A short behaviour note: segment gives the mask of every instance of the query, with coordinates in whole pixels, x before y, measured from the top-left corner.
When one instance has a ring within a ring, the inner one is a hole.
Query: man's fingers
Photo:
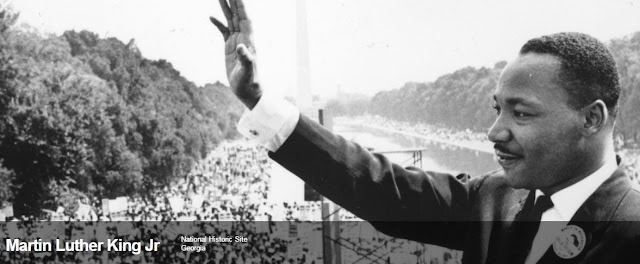
[[[235,0],[229,0],[229,4],[231,11],[231,12],[235,15],[239,14],[237,12],[237,1]]]
[[[233,30],[230,31],[234,32],[240,32],[241,30],[239,24],[240,17],[239,19],[237,4],[237,0],[229,0],[230,2],[230,7],[233,15],[232,19],[230,23],[233,24]]]
[[[239,16],[234,16],[231,23],[233,24],[233,27],[234,31],[232,32],[241,32],[240,21],[238,17]]]
[[[228,28],[223,25],[220,21],[213,17],[210,17],[210,21],[214,24],[223,35],[225,41],[229,38],[230,32]]]
[[[238,16],[240,20],[248,19],[248,18],[243,0],[232,0],[230,1],[234,1],[236,6],[236,13]]]
[[[219,0],[220,5],[224,14],[226,19],[229,21],[231,21],[232,17],[232,13],[226,0]]]
[[[235,32],[236,28],[237,28],[234,24],[233,22],[234,14],[230,8],[226,0],[219,0],[220,5],[227,21],[228,28],[227,32]],[[226,41],[226,36],[225,39]]]

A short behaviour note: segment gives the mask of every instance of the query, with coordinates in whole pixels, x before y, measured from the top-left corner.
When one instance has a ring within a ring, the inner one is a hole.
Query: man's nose
[[[488,139],[493,142],[495,143],[500,142],[506,142],[510,140],[511,138],[511,133],[503,117],[499,116],[498,116],[491,127],[487,133]]]

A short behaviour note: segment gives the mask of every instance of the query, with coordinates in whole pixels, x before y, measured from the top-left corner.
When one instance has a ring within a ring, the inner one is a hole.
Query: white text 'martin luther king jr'
[[[57,239],[53,242],[38,239],[26,242],[18,239],[6,239],[6,251],[21,252],[46,252],[55,251],[59,252],[70,251],[93,251],[91,252],[100,251],[106,246],[106,250],[110,252],[130,252],[136,255],[141,253],[143,249],[149,251],[157,251],[160,242],[155,242],[152,238],[147,245],[143,248],[143,243],[139,241],[132,242],[119,239],[108,239],[107,242],[85,241],[83,239],[79,239],[72,241],[64,241]]]

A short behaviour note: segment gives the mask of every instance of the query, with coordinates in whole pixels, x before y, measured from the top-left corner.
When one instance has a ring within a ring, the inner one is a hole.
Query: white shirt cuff
[[[252,110],[246,109],[239,121],[237,128],[241,134],[253,141],[264,146],[271,151],[275,152],[286,140],[291,134],[298,123],[300,112],[293,104],[281,98],[275,97],[268,94],[264,94]]]

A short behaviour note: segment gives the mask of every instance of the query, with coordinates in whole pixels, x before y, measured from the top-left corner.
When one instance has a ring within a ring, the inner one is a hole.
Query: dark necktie
[[[539,229],[541,217],[544,212],[553,207],[553,203],[549,197],[550,196],[542,195],[535,200],[535,205],[531,206],[530,203],[525,205],[513,224],[513,236],[511,241],[513,242],[510,254],[511,257],[509,263],[517,264],[520,263],[524,263],[531,249],[533,241],[538,230]],[[529,197],[532,201],[535,196],[535,192],[532,190],[530,195],[534,195],[534,197]]]

